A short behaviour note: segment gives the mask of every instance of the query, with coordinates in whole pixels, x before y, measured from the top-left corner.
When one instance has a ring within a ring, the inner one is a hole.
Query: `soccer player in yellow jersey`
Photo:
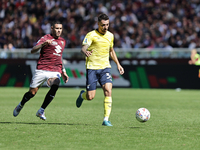
[[[198,54],[196,49],[193,49],[191,52],[191,61],[190,59],[188,63],[191,65],[195,65],[199,66],[200,64],[200,55]],[[198,77],[200,78],[200,68],[199,71]]]
[[[79,108],[82,104],[83,100],[91,100],[95,97],[97,82],[98,81],[102,88],[104,93],[105,98],[104,99],[104,119],[102,125],[107,126],[112,126],[111,122],[109,121],[109,117],[111,112],[112,100],[112,78],[110,73],[111,69],[110,60],[109,62],[109,57],[113,58],[112,59],[116,64],[120,74],[124,74],[124,70],[122,66],[120,64],[117,57],[113,47],[114,35],[110,32],[108,31],[109,23],[109,17],[105,14],[100,14],[98,17],[98,29],[92,31],[87,34],[84,39],[82,45],[83,45],[81,51],[86,57],[86,91],[82,90],[79,95],[79,96],[76,101],[76,106]]]

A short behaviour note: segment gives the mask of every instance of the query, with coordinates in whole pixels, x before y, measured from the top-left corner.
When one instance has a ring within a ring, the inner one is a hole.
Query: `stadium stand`
[[[17,48],[29,48],[33,46],[38,39],[40,37],[45,34],[50,33],[50,22],[55,19],[60,20],[63,24],[63,38],[67,40],[66,48],[80,48],[83,38],[87,32],[96,28],[97,27],[96,20],[97,15],[102,12],[108,14],[110,18],[110,31],[114,33],[115,37],[115,48],[132,48],[136,49],[141,48],[146,48],[150,49],[155,48],[163,48],[167,49],[178,48],[187,48],[192,49],[200,46],[200,1],[196,0],[136,0],[111,0],[113,1],[105,0],[1,0],[0,5],[0,48],[5,48],[10,43],[12,43],[13,47],[12,49]]]

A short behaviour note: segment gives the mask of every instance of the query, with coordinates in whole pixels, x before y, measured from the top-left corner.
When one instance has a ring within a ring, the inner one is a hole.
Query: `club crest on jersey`
[[[87,38],[85,38],[84,43],[87,43]]]
[[[64,46],[64,42],[62,40],[61,42],[62,46]]]

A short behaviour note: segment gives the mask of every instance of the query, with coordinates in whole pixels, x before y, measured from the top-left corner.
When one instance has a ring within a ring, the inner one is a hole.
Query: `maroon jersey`
[[[49,34],[48,34],[44,36],[37,42],[36,46],[41,44],[47,40],[53,40],[53,42],[51,44],[43,46],[40,51],[40,56],[37,65],[37,69],[40,70],[44,70],[58,72],[62,73],[62,55],[66,42],[62,37],[57,38],[59,39],[54,39],[54,37]]]

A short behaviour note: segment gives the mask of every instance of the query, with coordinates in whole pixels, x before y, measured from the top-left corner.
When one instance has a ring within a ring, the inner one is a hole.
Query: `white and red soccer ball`
[[[136,112],[136,119],[140,122],[145,122],[149,120],[150,118],[150,113],[148,109],[144,108],[139,108]]]

